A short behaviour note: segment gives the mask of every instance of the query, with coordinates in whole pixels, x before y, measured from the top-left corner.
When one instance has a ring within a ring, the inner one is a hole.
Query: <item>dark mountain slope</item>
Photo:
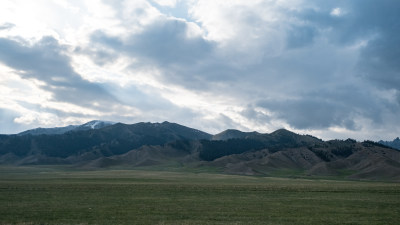
[[[138,167],[160,165],[164,165],[172,163],[180,163],[187,162],[191,159],[190,153],[183,149],[175,148],[168,144],[163,146],[158,145],[156,146],[143,146],[137,149],[133,150],[121,155],[116,155],[108,157],[102,157],[88,162],[84,161],[80,167],[85,168],[104,168],[114,166],[134,167]]]
[[[251,136],[260,135],[260,133],[256,132],[244,132],[237,130],[231,129],[229,129],[213,136],[212,139],[213,140],[221,140],[236,139],[240,139],[245,138]]]
[[[188,167],[212,167],[229,174],[260,175],[274,176],[281,173],[302,175],[303,176],[333,176],[354,179],[385,180],[400,181],[400,152],[371,142],[357,142],[353,140],[336,140],[324,142],[315,141],[313,137],[304,137],[308,141],[301,142],[302,138],[290,135],[300,142],[304,145],[290,148],[281,148],[277,150],[275,141],[272,149],[267,146],[261,149],[247,148],[251,144],[247,138],[241,139],[231,139],[224,141],[218,141],[200,140],[196,141],[184,140],[177,140],[161,146],[144,146],[121,155],[100,158],[85,164],[85,168],[107,167],[116,165],[128,167],[159,166],[167,166],[172,164]],[[213,159],[203,160],[205,150],[217,152],[220,156]],[[241,153],[233,153],[240,149]],[[231,147],[240,145],[245,147]]]
[[[28,164],[72,164],[81,168],[91,169],[118,166],[119,167],[161,167],[168,168],[172,165],[183,167],[197,167],[212,168],[225,173],[274,176],[278,174],[309,176],[331,176],[358,179],[400,181],[400,152],[384,145],[370,141],[358,142],[351,139],[326,141],[307,135],[301,135],[282,129],[276,131],[269,134],[249,133],[232,130],[228,130],[215,136],[177,124],[165,122],[163,123],[140,123],[129,125],[120,123],[96,129],[73,131],[58,135],[0,135],[0,163],[21,165]]]
[[[254,175],[269,175],[273,174],[277,171],[287,171],[285,170],[299,171],[303,174],[322,176],[342,176],[345,172],[347,178],[357,179],[388,180],[400,181],[400,152],[389,148],[385,148],[377,145],[372,145],[364,143],[356,143],[345,141],[335,141],[333,142],[327,142],[324,147],[314,148],[305,146],[301,147],[282,149],[278,151],[266,149],[256,151],[252,151],[224,156],[207,163],[206,165],[222,168],[227,173]]]
[[[37,128],[21,132],[22,133],[18,133],[18,135],[41,135],[43,134],[48,135],[52,135],[63,134],[72,130],[73,130],[79,126],[77,125],[71,125],[64,127],[46,128]]]
[[[233,154],[238,154],[250,151],[254,151],[268,148],[271,151],[277,151],[288,148],[304,147],[324,145],[323,141],[314,137],[307,135],[299,135],[284,129],[280,129],[270,134],[260,134],[247,136],[244,138],[239,139],[239,138],[223,140],[213,141],[215,140],[202,140],[202,148],[200,152],[200,158],[207,161],[211,161],[220,157]]]
[[[387,146],[394,148],[398,150],[400,150],[400,138],[398,137],[392,141],[382,141],[382,140],[377,143],[379,143],[384,145]]]
[[[64,134],[68,132],[74,131],[78,131],[96,129],[100,129],[104,127],[110,126],[116,123],[113,122],[96,120],[94,120],[81,125],[70,125],[65,127],[45,128],[39,128],[28,130],[17,134],[20,136],[25,135],[53,135]]]
[[[35,136],[29,135],[5,135],[0,137],[0,155],[11,153],[21,158],[33,155],[38,156],[65,158],[79,156],[84,156],[88,159],[97,158],[103,156],[109,156],[123,154],[130,150],[138,148],[144,145],[162,145],[168,142],[187,139],[194,140],[207,138],[211,138],[211,135],[191,128],[168,122],[162,123],[140,123],[129,125],[119,123],[99,129],[95,129],[69,132],[59,135],[39,135]]]
[[[95,129],[99,129],[110,126],[115,124],[115,122],[105,121],[98,120],[95,120],[88,122],[84,124],[78,126],[71,131],[75,131],[88,130]]]

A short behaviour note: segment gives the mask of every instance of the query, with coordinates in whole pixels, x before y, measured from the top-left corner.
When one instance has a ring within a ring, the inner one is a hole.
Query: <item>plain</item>
[[[228,175],[213,173],[200,173],[184,171],[179,172],[139,170],[106,170],[86,171],[57,167],[36,166],[28,167],[14,167],[2,166],[0,170],[0,224],[7,224],[397,224],[400,220],[400,183],[395,183],[289,178]]]

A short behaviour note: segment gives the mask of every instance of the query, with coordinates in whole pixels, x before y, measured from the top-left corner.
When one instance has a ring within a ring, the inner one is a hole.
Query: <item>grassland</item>
[[[0,167],[0,224],[386,224],[400,224],[400,183],[363,182],[330,180],[316,180],[241,176],[207,173],[125,170],[79,171],[53,167]]]

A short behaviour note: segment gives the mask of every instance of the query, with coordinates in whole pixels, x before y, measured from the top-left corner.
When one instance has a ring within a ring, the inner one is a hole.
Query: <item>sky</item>
[[[200,0],[21,0],[1,0],[0,16],[0,134],[11,134],[38,127],[54,127],[84,123],[96,119],[126,123],[170,121],[215,134],[227,129],[269,133],[282,127],[301,134],[309,134],[324,139],[391,140],[400,135],[400,8],[400,1],[394,0]]]

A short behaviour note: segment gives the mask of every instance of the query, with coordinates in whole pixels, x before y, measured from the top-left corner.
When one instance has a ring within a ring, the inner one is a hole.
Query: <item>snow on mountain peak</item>
[[[108,121],[94,120],[92,121],[91,121],[80,126],[82,127],[86,127],[92,129],[99,129],[103,127],[115,124],[115,122]]]

